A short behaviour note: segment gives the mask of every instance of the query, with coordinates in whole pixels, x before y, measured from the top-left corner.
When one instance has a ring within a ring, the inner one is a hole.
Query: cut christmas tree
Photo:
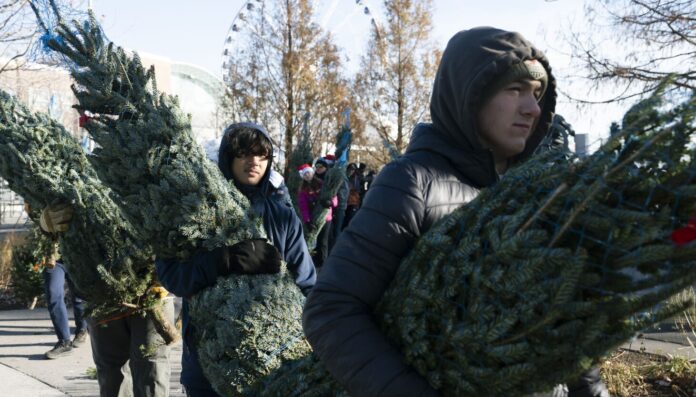
[[[189,117],[179,109],[177,98],[157,92],[154,68],[145,69],[137,54],[129,55],[121,48],[106,42],[100,27],[92,16],[83,23],[74,22],[72,27],[62,24],[56,28],[57,35],[46,40],[49,47],[67,57],[74,81],[73,90],[78,101],[76,108],[87,115],[88,119],[84,126],[98,145],[91,158],[101,181],[119,195],[123,201],[121,208],[133,223],[138,225],[141,239],[150,243],[159,257],[185,259],[198,249],[211,249],[236,243],[243,239],[264,237],[259,218],[250,213],[249,201],[230,182],[226,181],[217,166],[206,158],[204,151],[196,142],[192,132]]]
[[[155,323],[167,342],[177,339],[176,331],[161,317],[160,302],[154,295],[147,293],[153,282],[154,265],[150,248],[137,238],[137,233],[115,202],[113,192],[103,185],[78,143],[60,124],[46,115],[32,113],[6,93],[0,91],[0,176],[8,182],[10,188],[23,197],[33,210],[40,209],[55,201],[69,203],[76,212],[68,231],[59,235],[60,249],[66,268],[82,297],[88,301],[88,314],[98,319],[105,319],[126,311],[146,313],[161,319]]]

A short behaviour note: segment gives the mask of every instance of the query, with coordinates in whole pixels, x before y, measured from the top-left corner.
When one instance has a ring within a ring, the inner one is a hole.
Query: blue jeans
[[[45,292],[47,306],[54,329],[59,341],[69,341],[71,336],[68,319],[68,314],[65,301],[64,287],[66,280],[70,291],[73,308],[75,324],[75,333],[86,330],[87,326],[84,314],[84,301],[75,295],[75,288],[73,283],[61,262],[56,262],[56,266],[52,269],[44,268],[43,272]]]

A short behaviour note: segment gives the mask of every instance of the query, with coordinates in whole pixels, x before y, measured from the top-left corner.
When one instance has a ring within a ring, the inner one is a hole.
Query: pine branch
[[[0,91],[0,175],[7,180],[11,189],[23,197],[33,210],[42,209],[51,202],[58,201],[70,203],[76,212],[68,231],[59,235],[60,249],[67,270],[74,281],[79,292],[88,302],[88,310],[91,316],[101,319],[123,312],[126,304],[131,304],[144,313],[151,309],[156,303],[142,299],[153,282],[154,265],[150,248],[138,240],[136,231],[115,203],[113,193],[101,183],[78,142],[58,123],[46,115],[32,113],[6,93]],[[175,339],[175,335],[169,335],[166,339]]]
[[[226,181],[215,164],[209,161],[193,137],[189,117],[180,111],[176,98],[159,94],[154,83],[154,69],[145,69],[136,53],[132,57],[122,49],[106,43],[94,16],[81,24],[74,22],[74,32],[65,25],[59,25],[58,34],[64,40],[50,40],[49,47],[65,55],[77,64],[71,73],[76,83],[73,90],[78,100],[77,110],[89,112],[91,119],[85,126],[99,147],[90,159],[101,180],[123,199],[122,209],[138,227],[141,238],[149,242],[158,256],[185,259],[198,249],[210,249],[265,235],[259,219],[251,213],[248,201],[230,182]]]

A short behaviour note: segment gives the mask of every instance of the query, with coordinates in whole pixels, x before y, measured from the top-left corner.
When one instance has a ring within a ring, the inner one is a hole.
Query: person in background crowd
[[[362,180],[358,166],[354,163],[350,163],[347,168],[349,193],[348,194],[346,217],[345,218],[344,228],[348,226],[351,220],[361,205],[362,197]]]
[[[376,175],[375,171],[371,170],[369,170],[363,179],[363,187],[362,189],[363,193],[363,197],[362,197],[364,200],[364,196],[367,192],[371,186]]]
[[[46,359],[53,359],[72,354],[73,348],[82,346],[86,342],[87,336],[87,323],[85,317],[84,301],[77,295],[75,286],[65,269],[61,259],[49,258],[42,258],[43,272],[44,290],[47,307],[58,341],[53,348],[45,353]],[[61,206],[60,210],[53,219],[56,223],[49,226],[45,223],[53,221],[45,217],[41,217],[39,221],[40,228],[45,231],[50,228],[62,231],[67,230],[68,224],[72,216],[72,206]],[[66,281],[71,296],[75,325],[75,338],[70,341],[70,331],[68,313],[65,303],[65,287]],[[29,204],[25,201],[24,210],[28,215],[30,211]]]

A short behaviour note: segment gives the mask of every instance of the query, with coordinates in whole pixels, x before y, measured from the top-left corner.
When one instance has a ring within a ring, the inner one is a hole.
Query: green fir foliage
[[[672,231],[685,226],[696,210],[696,165],[691,142],[695,131],[696,98],[692,94],[682,103],[669,107],[659,89],[653,96],[635,107],[624,117],[623,127],[599,150],[585,159],[571,158],[562,150],[546,150],[511,171],[495,186],[483,190],[477,198],[440,221],[422,237],[400,267],[374,314],[389,339],[401,350],[408,363],[445,396],[498,396],[521,395],[550,390],[554,385],[570,381],[644,327],[675,315],[693,302],[670,304],[664,301],[696,281],[696,241],[677,246],[670,238]],[[293,390],[295,396],[336,395],[336,390],[317,395],[313,390],[323,382],[314,376],[325,372],[311,355],[278,369],[265,383],[273,386],[273,390]],[[271,391],[261,395],[282,395]]]
[[[11,282],[13,294],[24,303],[28,305],[37,297],[43,295],[44,291],[44,287],[42,271],[46,261],[55,255],[55,242],[49,238],[39,230],[38,226],[33,226],[21,243],[12,247],[11,272]]]
[[[242,240],[264,236],[260,220],[251,213],[248,201],[230,182],[226,181],[216,164],[208,160],[192,134],[189,116],[180,111],[176,98],[159,93],[156,88],[154,68],[145,69],[137,54],[129,55],[122,48],[106,43],[100,27],[92,15],[83,24],[73,22],[72,28],[62,24],[56,29],[60,39],[49,39],[48,46],[75,62],[71,72],[76,84],[72,87],[78,101],[77,109],[91,115],[86,128],[99,147],[90,158],[101,180],[123,199],[122,208],[134,224],[138,224],[141,239],[150,243],[158,257],[185,259],[196,250],[202,248],[210,250],[217,247],[231,245]]]
[[[347,126],[343,126],[336,137],[336,148],[335,152],[336,162],[331,168],[327,170],[323,181],[321,190],[317,200],[317,204],[330,202],[329,201],[338,194],[341,185],[347,181],[346,166],[350,146],[352,138],[352,132]],[[315,247],[317,237],[325,223],[329,209],[316,204],[312,210],[311,219],[311,223],[314,227],[310,230],[305,230],[305,237],[308,247]]]
[[[280,366],[283,361],[297,359],[310,353],[311,349],[304,336],[300,319],[305,298],[294,283],[293,277],[284,269],[280,273],[269,275],[240,275],[218,280],[216,287],[204,290],[191,300],[190,313],[196,320],[196,332],[200,333],[198,353],[204,373],[217,392],[225,396],[244,396],[258,386],[263,377]],[[211,306],[216,308],[213,312],[209,311]]]
[[[333,379],[325,368],[318,360],[314,354],[310,354],[305,357],[285,362],[282,367],[276,369],[263,379],[255,390],[250,395],[273,397],[347,397],[351,395]]]
[[[150,250],[136,239],[134,227],[124,216],[112,197],[112,192],[102,184],[79,144],[61,125],[46,115],[32,113],[6,93],[0,91],[0,176],[7,181],[11,189],[23,197],[32,209],[43,208],[51,202],[58,201],[70,203],[76,212],[68,231],[61,234],[59,240],[64,264],[81,294],[89,303],[88,310],[93,317],[105,317],[123,311],[126,306],[142,308],[139,300],[151,283],[153,268]]]

